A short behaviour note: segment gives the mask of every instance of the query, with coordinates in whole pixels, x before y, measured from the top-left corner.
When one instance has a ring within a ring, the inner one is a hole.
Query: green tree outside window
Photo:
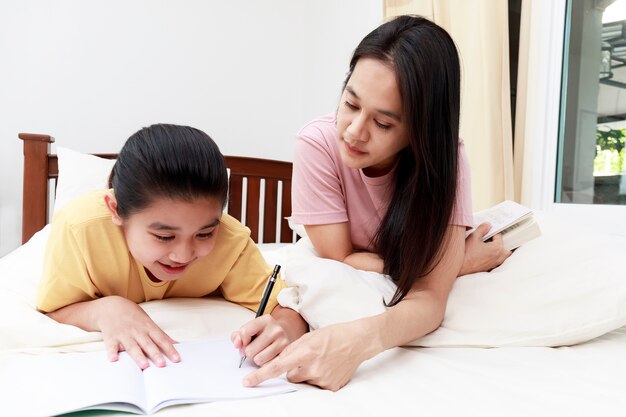
[[[594,162],[594,175],[613,175],[622,173],[624,170],[624,159],[626,140],[626,129],[598,129],[596,132],[596,152]]]

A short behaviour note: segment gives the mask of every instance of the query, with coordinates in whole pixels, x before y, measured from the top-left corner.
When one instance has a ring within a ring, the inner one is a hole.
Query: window
[[[626,205],[626,5],[626,0],[584,1],[568,0],[566,4],[558,143],[554,203],[606,205]]]

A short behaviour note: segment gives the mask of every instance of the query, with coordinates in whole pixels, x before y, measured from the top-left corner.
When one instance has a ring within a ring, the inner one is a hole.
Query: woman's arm
[[[383,273],[384,269],[384,261],[377,253],[354,251],[350,237],[349,222],[343,223],[320,225],[306,225],[305,229],[316,250],[321,257],[339,261],[358,269]],[[513,252],[504,249],[501,234],[496,234],[489,242],[483,242],[482,238],[490,229],[489,224],[482,224],[465,239],[465,255],[459,276],[480,272],[488,271],[502,264]]]
[[[355,251],[353,247],[350,235],[349,222],[320,225],[305,225],[305,229],[308,236],[320,257],[339,261],[358,269],[383,273],[384,263],[378,254],[372,252],[360,251]]]
[[[404,299],[384,313],[370,317],[326,327],[305,335],[291,344],[275,359],[244,378],[244,385],[254,386],[269,378],[274,377],[286,372],[289,380],[295,382],[307,382],[331,390],[337,390],[347,383],[362,362],[389,348],[402,345],[427,334],[436,329],[442,322],[449,293],[462,265],[464,256],[464,228],[459,226],[450,226],[446,236],[447,245],[442,259],[432,272],[417,282]]]
[[[480,272],[486,272],[501,265],[512,253],[512,251],[506,250],[503,245],[502,234],[495,234],[489,241],[484,242],[483,238],[489,231],[491,226],[487,223],[482,223],[466,238],[465,251],[465,258],[459,276]]]

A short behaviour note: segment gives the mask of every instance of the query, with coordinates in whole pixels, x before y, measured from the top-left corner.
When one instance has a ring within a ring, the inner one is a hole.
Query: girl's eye
[[[165,242],[170,241],[174,239],[174,236],[168,236],[156,235],[157,234],[153,235],[157,240]]]
[[[389,125],[382,123],[378,121],[375,121],[376,125],[380,128],[384,130],[387,130],[391,128],[391,125]]]
[[[345,101],[344,104],[347,107],[352,110],[357,110],[358,108],[359,107],[353,104],[348,101]]]
[[[207,239],[213,236],[213,232],[209,232],[207,233],[199,233],[195,236],[200,239]]]

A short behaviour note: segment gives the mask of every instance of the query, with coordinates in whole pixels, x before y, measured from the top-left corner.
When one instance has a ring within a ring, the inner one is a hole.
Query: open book
[[[42,417],[82,410],[97,409],[123,411],[139,414],[150,414],[170,405],[257,397],[295,391],[297,387],[283,379],[271,379],[256,387],[248,388],[242,386],[243,377],[255,369],[249,360],[239,369],[239,353],[227,338],[201,341],[177,344],[176,347],[181,356],[181,363],[169,363],[162,369],[152,365],[142,372],[128,354],[121,352],[118,362],[110,362],[104,351],[82,353],[46,354],[35,356],[24,356],[12,361],[2,371],[0,382],[3,416]]]
[[[512,250],[517,248],[523,244],[541,235],[539,226],[530,209],[513,201],[506,200],[492,207],[474,214],[474,227],[465,234],[468,235],[472,232],[482,223],[489,222],[492,226],[488,233],[483,238],[484,241],[489,239],[498,233],[502,234],[504,248],[508,250]]]

